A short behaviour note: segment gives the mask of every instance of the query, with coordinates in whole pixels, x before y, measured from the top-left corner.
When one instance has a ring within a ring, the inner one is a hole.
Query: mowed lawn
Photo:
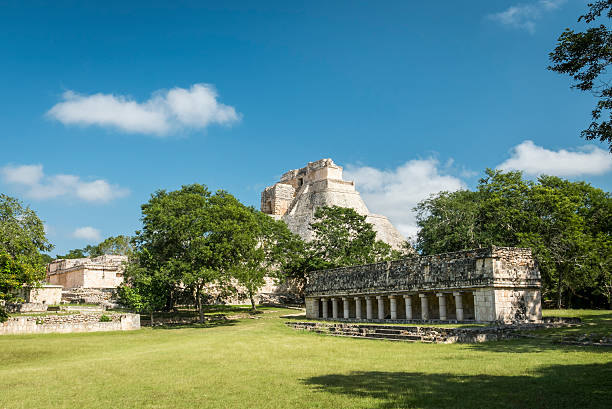
[[[612,348],[562,346],[542,340],[519,340],[471,345],[406,343],[344,338],[301,332],[288,328],[278,316],[292,311],[278,309],[258,315],[259,319],[246,319],[208,328],[153,329],[125,332],[0,337],[0,408],[375,408],[420,407],[599,408],[612,407]],[[612,312],[600,311],[587,313],[612,324]]]

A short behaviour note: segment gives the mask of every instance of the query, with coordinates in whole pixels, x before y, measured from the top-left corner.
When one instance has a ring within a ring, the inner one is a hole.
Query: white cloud
[[[22,190],[25,196],[35,199],[45,199],[63,197],[72,197],[91,202],[99,202],[104,203],[129,194],[129,190],[116,185],[112,185],[105,180],[101,179],[90,181],[84,181],[79,176],[63,174],[51,175],[45,175],[43,171],[43,166],[39,164],[37,165],[7,165],[0,169],[0,175],[5,183],[13,185]]]
[[[30,185],[37,184],[43,177],[42,165],[24,165],[12,167],[8,166],[2,169],[2,174],[4,181],[9,183],[16,184],[23,184]]]
[[[82,239],[90,241],[97,241],[101,240],[101,234],[100,230],[94,228],[89,226],[84,227],[76,228],[72,235],[76,238]]]
[[[535,145],[531,140],[527,140],[511,149],[511,157],[498,166],[499,169],[506,170],[520,170],[530,175],[536,175],[545,174],[563,177],[567,177],[585,175],[600,175],[612,170],[612,156],[606,151],[593,146],[586,146],[577,151],[570,151],[563,149],[556,151],[551,150]]]
[[[217,101],[217,93],[213,86],[206,84],[194,84],[189,89],[175,88],[168,91],[162,90],[156,91],[151,98],[143,102],[137,102],[127,96],[107,94],[81,95],[72,91],[68,91],[63,94],[63,101],[56,104],[48,111],[47,115],[67,125],[112,127],[128,133],[154,134],[160,136],[166,135],[170,132],[187,128],[194,129],[203,129],[212,124],[230,124],[239,120],[240,116],[232,106],[225,105]]]
[[[541,0],[531,3],[514,5],[501,12],[490,14],[487,17],[500,23],[503,25],[519,29],[523,29],[531,33],[535,32],[536,21],[541,18],[544,13],[558,8],[567,0]]]
[[[442,174],[440,164],[436,159],[430,158],[423,160],[411,160],[394,169],[382,170],[367,166],[347,165],[345,169],[346,180],[354,180],[359,191],[371,212],[387,216],[400,232],[407,237],[415,237],[417,232],[415,214],[412,209],[418,202],[439,191],[454,191],[465,187],[464,182],[453,176]]]

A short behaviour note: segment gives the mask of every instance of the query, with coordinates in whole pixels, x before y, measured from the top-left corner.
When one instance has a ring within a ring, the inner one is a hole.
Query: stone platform
[[[394,341],[436,343],[476,343],[520,338],[524,336],[523,332],[529,330],[565,326],[576,325],[576,321],[559,320],[555,322],[527,323],[503,325],[467,327],[459,328],[449,328],[428,326],[400,325],[386,325],[303,321],[286,321],[286,325],[294,329],[336,336]]]

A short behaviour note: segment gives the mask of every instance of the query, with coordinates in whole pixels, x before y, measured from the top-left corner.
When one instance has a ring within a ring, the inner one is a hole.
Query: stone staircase
[[[287,325],[295,329],[308,331],[322,334],[347,337],[409,342],[423,342],[427,343],[438,342],[444,342],[430,330],[432,328],[420,327],[387,326],[381,325],[353,324],[332,324],[316,322],[286,322]]]
[[[518,323],[510,324],[496,323],[486,326],[446,327],[399,325],[379,325],[364,323],[355,323],[320,321],[305,321],[291,320],[284,323],[294,329],[318,333],[327,335],[369,339],[409,342],[438,343],[476,343],[509,339],[513,339],[525,336],[523,332],[535,329],[555,326],[576,325],[564,323]]]

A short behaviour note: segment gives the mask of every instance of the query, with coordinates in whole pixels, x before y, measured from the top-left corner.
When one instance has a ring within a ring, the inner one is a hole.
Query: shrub
[[[5,322],[7,319],[8,321],[9,316],[5,309],[0,305],[0,323]]]
[[[110,317],[107,315],[101,315],[99,321],[100,322],[110,322],[112,321],[111,317]]]

